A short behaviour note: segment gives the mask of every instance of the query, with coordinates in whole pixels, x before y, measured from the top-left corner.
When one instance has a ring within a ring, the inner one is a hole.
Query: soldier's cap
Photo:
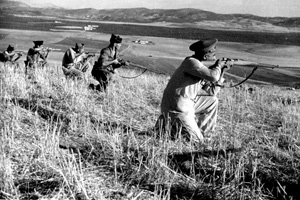
[[[14,51],[14,47],[10,45],[7,47],[7,51]]]
[[[34,41],[32,42],[36,45],[34,46],[39,46],[43,45],[44,41],[40,40],[38,41]]]
[[[76,43],[75,45],[75,49],[80,49],[84,47],[84,44],[82,43]]]
[[[112,34],[110,39],[110,43],[121,43],[122,42],[122,38],[118,35]]]
[[[218,41],[217,39],[213,38],[209,39],[206,39],[200,40],[190,45],[189,49],[194,52],[199,51],[205,53],[209,52],[214,49],[216,44]]]

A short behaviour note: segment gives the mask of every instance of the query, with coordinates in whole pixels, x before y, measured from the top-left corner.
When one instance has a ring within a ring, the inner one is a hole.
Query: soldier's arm
[[[6,50],[4,53],[5,56],[9,57],[13,57],[15,54],[15,52],[14,51],[10,53],[9,54]]]
[[[65,53],[64,57],[63,58],[63,66],[71,66],[75,64],[75,53],[72,53],[71,49],[68,49]]]
[[[6,51],[2,53],[4,61],[10,61],[11,59],[11,58],[8,52]]]
[[[186,59],[185,61],[187,66],[185,69],[185,73],[189,74],[208,81],[211,82],[216,82],[220,79],[221,75],[221,66],[219,66],[217,65],[209,68],[199,61],[195,59]]]
[[[106,50],[101,50],[100,56],[98,61],[102,67],[106,67],[111,65],[114,64],[119,64],[118,59],[111,59],[109,55],[109,52]]]
[[[46,60],[48,56],[50,51],[52,50],[50,49],[48,49],[45,51],[41,49],[41,50],[38,51],[38,52],[40,56],[40,58],[43,58],[41,59]]]

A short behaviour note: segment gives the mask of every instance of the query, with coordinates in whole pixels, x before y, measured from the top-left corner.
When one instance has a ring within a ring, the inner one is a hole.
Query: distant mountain
[[[271,26],[270,25],[291,28],[300,27],[300,18],[274,17],[262,17],[246,14],[219,14],[198,9],[193,9],[189,8],[185,9],[151,9],[143,8],[121,9],[113,9],[99,10],[91,8],[79,9],[64,9],[51,4],[35,5],[39,7],[31,7],[23,3],[16,1],[0,0],[0,11],[5,14],[38,15],[50,16],[62,18],[70,18],[100,21],[130,22],[139,23],[167,22],[168,23],[196,24],[200,22],[222,22],[226,23],[228,28],[231,26],[238,26],[245,28],[258,25],[266,27]]]
[[[30,6],[24,3],[17,1],[1,0],[0,1],[0,9],[9,9],[19,7],[23,8],[25,7],[29,8]]]
[[[50,3],[34,3],[36,4],[31,4],[32,7],[37,8],[52,8],[59,9],[63,9],[63,8]]]

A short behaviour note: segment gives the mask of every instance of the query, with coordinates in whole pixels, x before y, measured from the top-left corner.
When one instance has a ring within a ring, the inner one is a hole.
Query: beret
[[[33,43],[37,46],[43,45],[44,41],[40,40],[41,41],[33,41]]]
[[[7,47],[7,51],[14,51],[14,47],[10,45]]]
[[[208,52],[215,47],[215,46],[218,41],[217,39],[213,38],[211,39],[206,39],[200,40],[190,45],[189,49],[192,51],[201,51],[206,53],[207,52]]]
[[[110,43],[121,43],[122,42],[122,38],[120,36],[113,34],[112,34],[110,39]]]

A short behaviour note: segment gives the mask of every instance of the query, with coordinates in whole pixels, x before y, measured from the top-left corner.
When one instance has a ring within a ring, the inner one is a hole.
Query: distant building
[[[96,25],[86,25],[88,26],[84,26],[84,30],[89,31],[90,31],[97,28],[98,27],[100,26]]]
[[[151,41],[143,40],[137,40],[133,42],[144,45],[151,44],[155,44]]]

